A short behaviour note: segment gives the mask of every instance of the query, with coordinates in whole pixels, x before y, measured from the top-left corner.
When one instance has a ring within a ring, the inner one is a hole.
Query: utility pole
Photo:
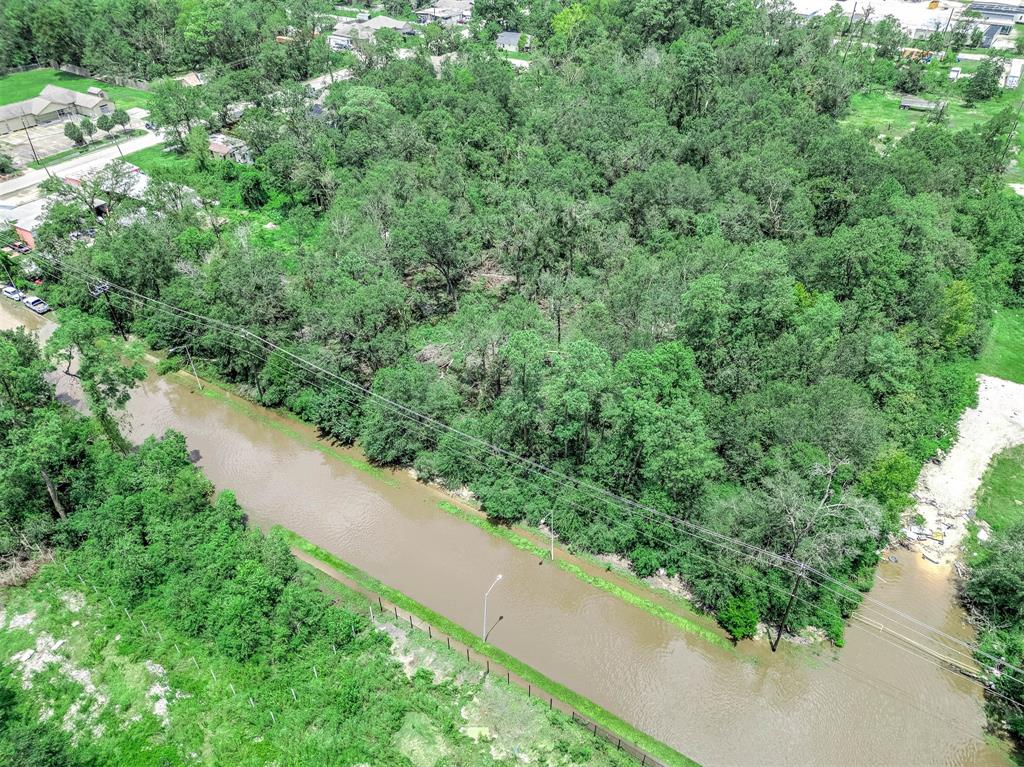
[[[94,298],[102,295],[105,300],[111,320],[122,337],[124,341],[128,342],[128,336],[120,321],[119,316],[109,297],[109,292],[111,288],[109,282],[101,281],[90,288],[90,293]]]
[[[805,567],[801,562],[800,567],[795,580],[790,597],[778,626],[778,630],[775,639],[771,641],[771,649],[773,653],[776,652],[784,627],[792,606],[797,594],[798,588],[805,573]]]
[[[550,525],[549,523],[550,543],[550,558],[553,562],[555,558],[554,551],[554,535],[553,512],[552,510]],[[545,524],[546,520],[542,519],[540,524]]]
[[[24,114],[21,114],[20,117],[23,129],[29,144],[35,162],[38,163],[39,159],[33,144],[30,133],[24,119]],[[52,177],[47,165],[44,162],[43,167],[48,177]]]
[[[15,286],[15,281],[13,276],[10,270],[8,260],[6,253],[3,253],[0,257],[0,262],[2,262],[10,284],[11,286]]]
[[[482,639],[486,644],[487,638],[487,601],[489,595],[493,589],[503,577],[501,574],[498,574],[495,580],[490,587],[485,593],[483,601],[483,624]]]
[[[185,345],[184,349],[185,349],[188,360],[191,368],[195,377],[200,390],[203,390],[202,382],[198,374],[191,355],[189,346]]]

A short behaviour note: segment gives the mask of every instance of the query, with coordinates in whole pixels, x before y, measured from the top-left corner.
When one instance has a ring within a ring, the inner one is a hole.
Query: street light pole
[[[498,574],[495,580],[490,587],[485,593],[483,603],[483,624],[482,639],[486,644],[487,638],[487,611],[488,597],[492,590],[503,577],[501,574]]]
[[[553,513],[552,511],[551,520],[549,525],[550,541],[550,558],[553,562],[555,558],[554,551],[554,532]],[[547,519],[542,519],[540,524],[545,524]]]
[[[186,353],[188,361],[200,390],[203,390],[202,381],[198,375],[190,352],[190,348],[188,344],[178,347],[173,347],[167,350],[169,354],[179,349],[183,349]]]

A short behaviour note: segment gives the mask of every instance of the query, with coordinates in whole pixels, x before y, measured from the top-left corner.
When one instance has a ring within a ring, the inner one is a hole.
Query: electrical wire
[[[62,268],[76,274],[84,283],[106,281],[120,295],[136,303],[152,305],[166,315],[198,325],[214,325],[247,338],[271,354],[276,352],[303,365],[307,375],[326,376],[343,384],[354,395],[379,401],[391,410],[421,428],[453,434],[461,443],[488,451],[491,455],[507,462],[518,463],[539,476],[565,478],[586,494],[597,489],[602,502],[610,503],[640,516],[649,522],[667,522],[675,528],[680,524],[688,528],[687,535],[745,557],[753,555],[766,558],[769,562],[764,563],[796,575],[792,565],[828,583],[816,582],[817,586],[833,592],[842,599],[869,602],[915,625],[905,628],[927,638],[946,649],[974,660],[974,656],[940,642],[914,627],[923,628],[975,653],[984,655],[1008,669],[1024,674],[1021,669],[989,654],[966,642],[854,589],[823,572],[806,564],[721,534],[702,526],[639,504],[610,492],[489,444],[482,440],[415,411],[336,374],[243,328],[189,311],[111,283],[104,278],[61,263]],[[839,585],[846,594],[838,593],[829,583]],[[569,503],[586,512],[593,513],[593,509],[584,509],[571,501]],[[256,355],[266,364],[273,358]],[[221,339],[218,343],[237,349]],[[487,466],[473,456],[468,456],[482,465]],[[661,541],[671,546],[678,544]]]

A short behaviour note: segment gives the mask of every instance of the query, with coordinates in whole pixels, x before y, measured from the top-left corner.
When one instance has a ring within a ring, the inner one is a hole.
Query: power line
[[[180,308],[113,283],[80,269],[60,264],[87,283],[104,280],[122,296],[141,304],[148,303],[170,316],[200,325],[214,325],[241,335],[268,351],[276,352],[303,365],[307,374],[326,376],[341,383],[354,395],[381,402],[392,411],[422,428],[453,434],[461,443],[486,450],[493,456],[510,463],[518,463],[531,472],[551,478],[564,478],[584,493],[592,495],[595,490],[603,503],[610,503],[651,522],[653,513],[659,522],[666,522],[679,532],[677,524],[687,528],[686,535],[744,557],[765,557],[768,561],[762,563],[795,575],[794,565],[816,576],[815,585],[830,591],[844,600],[867,601],[911,623],[973,652],[987,657],[1005,668],[1024,675],[1023,670],[972,645],[861,592],[817,569],[796,560],[722,534],[705,527],[640,504],[587,482],[579,480],[493,445],[398,403],[326,369],[248,330]],[[912,631],[966,657],[973,657],[934,639],[910,626]],[[650,537],[672,547],[679,543],[665,541],[645,532]],[[570,500],[562,499],[586,512],[594,513],[595,509],[584,509]],[[837,585],[848,594],[843,594],[831,587],[829,583]],[[257,357],[270,365],[271,357]],[[219,343],[238,349],[220,339]],[[469,456],[474,460],[486,467],[479,459]]]

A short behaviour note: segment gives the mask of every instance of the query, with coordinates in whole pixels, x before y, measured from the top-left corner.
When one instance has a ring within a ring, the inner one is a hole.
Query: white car
[[[49,305],[44,301],[38,297],[30,295],[23,298],[23,303],[31,310],[36,313],[41,315],[47,313],[50,309]]]
[[[22,292],[12,285],[7,285],[2,290],[2,292],[5,297],[15,301],[23,301],[24,295]]]

